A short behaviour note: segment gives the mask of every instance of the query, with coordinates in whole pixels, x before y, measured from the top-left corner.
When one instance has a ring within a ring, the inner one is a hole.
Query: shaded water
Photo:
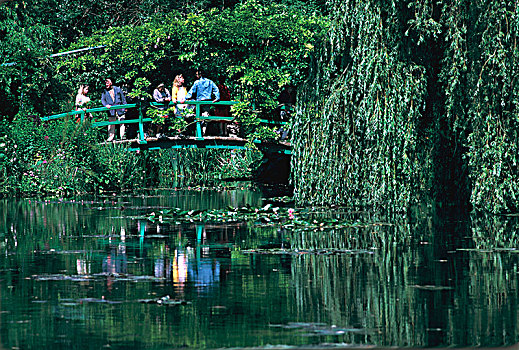
[[[262,205],[262,193],[251,188],[211,191],[190,190],[157,192],[147,196],[75,201],[0,200],[1,253],[0,258],[0,347],[25,349],[36,348],[96,349],[105,348],[143,349],[268,347],[272,345],[298,346],[327,344],[429,347],[436,346],[502,346],[519,342],[518,309],[518,222],[516,217],[466,217],[458,213],[439,213],[432,209],[417,209],[412,214],[387,216],[369,213],[346,214],[361,224],[349,228],[320,230],[288,229],[242,223],[219,224],[203,223],[155,224],[138,217],[167,206],[194,209],[213,209],[227,206]],[[279,254],[279,247],[290,248]]]

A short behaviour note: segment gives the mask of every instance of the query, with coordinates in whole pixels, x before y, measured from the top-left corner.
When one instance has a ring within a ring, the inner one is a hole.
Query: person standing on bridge
[[[103,106],[109,109],[108,114],[110,123],[119,120],[125,120],[125,115],[126,109],[111,109],[111,107],[122,105],[126,104],[126,99],[124,94],[122,90],[118,87],[113,85],[111,79],[105,79],[105,90],[102,94],[101,98],[101,102]],[[107,142],[112,142],[115,136],[115,125],[108,125],[108,137]],[[120,135],[121,139],[124,139],[125,133],[125,125],[120,123]]]
[[[179,118],[183,118],[187,123],[185,130],[180,135],[187,136],[188,134],[195,135],[196,131],[196,126],[194,122],[194,117],[187,111],[191,112],[193,106],[189,106],[180,102],[185,102],[187,93],[187,89],[184,85],[185,80],[182,74],[180,74],[175,76],[173,83],[172,90],[172,101],[176,103],[175,110],[175,116]]]
[[[170,101],[171,101],[171,97],[170,92],[166,89],[164,84],[160,83],[154,91],[153,93],[153,97],[156,102],[160,103],[164,103],[166,105],[163,107],[161,107],[163,111],[168,106]]]
[[[90,98],[87,95],[89,90],[89,86],[81,84],[79,88],[78,93],[76,97],[76,103],[75,101],[76,106],[76,110],[82,109],[81,108],[81,106],[89,102],[90,102]]]
[[[185,101],[186,96],[187,94],[187,90],[185,86],[183,85],[184,83],[184,78],[182,74],[178,74],[174,79],[171,93],[172,93],[172,101],[177,102]],[[182,116],[182,111],[186,109],[188,105],[184,104],[177,104],[176,107],[176,115],[178,116]]]
[[[76,108],[76,112],[77,111],[81,110],[86,111],[86,109],[84,105],[91,101],[90,100],[90,99],[87,95],[89,90],[89,86],[87,85],[81,84],[79,88],[75,103]],[[86,117],[91,118],[92,117],[91,113],[89,113],[85,115]],[[82,119],[81,118],[78,114],[78,118],[77,120],[78,122]]]
[[[217,85],[211,80],[204,77],[204,72],[200,69],[198,69],[195,74],[197,79],[194,84],[188,92],[184,100],[189,100],[196,96],[196,101],[209,101],[216,102],[220,100],[220,94]],[[200,105],[201,116],[209,116],[210,106],[208,105]],[[185,101],[179,101],[182,103]]]
[[[166,89],[164,84],[160,83],[154,91],[153,96],[155,102],[165,104],[162,106],[158,107],[159,110],[164,111],[167,109],[171,100],[170,92]],[[164,138],[166,137],[163,132],[164,127],[167,123],[168,114],[165,111],[161,115],[164,124],[159,123],[157,126],[157,131],[156,138]]]

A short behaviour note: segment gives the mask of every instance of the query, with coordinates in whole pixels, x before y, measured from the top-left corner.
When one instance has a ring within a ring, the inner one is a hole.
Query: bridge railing
[[[144,123],[152,122],[152,118],[146,117],[144,112],[148,108],[167,108],[181,104],[191,105],[195,107],[194,110],[196,127],[195,136],[197,140],[203,140],[202,123],[205,121],[216,121],[231,122],[235,120],[235,117],[217,116],[206,116],[202,115],[202,105],[218,105],[231,106],[238,103],[237,101],[220,101],[216,102],[210,101],[186,101],[183,103],[172,102],[166,103],[149,102],[143,103],[136,103],[113,106],[109,108],[103,107],[98,107],[67,112],[44,117],[41,118],[42,121],[47,121],[76,116],[82,123],[86,118],[86,116],[93,113],[106,112],[110,110],[138,108],[138,118],[112,121],[95,121],[91,124],[95,127],[101,127],[110,125],[127,124],[138,124],[138,138],[140,143],[146,143]],[[261,119],[260,122],[266,124],[284,125],[286,122],[274,121]],[[182,118],[179,115],[173,117]]]

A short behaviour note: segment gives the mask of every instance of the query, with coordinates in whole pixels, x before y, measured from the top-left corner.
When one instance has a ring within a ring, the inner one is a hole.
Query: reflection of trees
[[[410,226],[405,217],[397,218],[370,217],[377,224],[360,226],[339,230],[321,231],[296,231],[291,234],[292,249],[338,248],[350,250],[350,253],[327,255],[303,254],[295,257],[292,264],[292,276],[295,286],[295,295],[298,314],[309,319],[323,318],[323,311],[326,315],[323,319],[329,319],[330,324],[357,330],[347,333],[347,342],[387,345],[405,345],[422,346],[426,345],[426,310],[421,297],[411,285],[418,283],[412,280],[414,265]]]
[[[468,262],[468,270],[465,275],[471,278],[466,279],[467,296],[459,306],[459,310],[465,310],[468,319],[473,321],[466,324],[484,339],[492,339],[494,344],[499,344],[517,342],[519,337],[518,310],[519,301],[518,296],[519,285],[517,268],[519,255],[519,216],[499,216],[481,213],[471,215],[471,236],[473,243],[473,249],[460,252]]]
[[[239,207],[244,206],[247,204],[254,206],[260,205],[261,197],[261,192],[248,190],[247,185],[238,183],[235,187],[218,187],[213,189],[207,188],[188,189],[160,190],[155,191],[156,194],[147,192],[145,196],[128,198],[134,205],[144,207],[154,207],[183,208],[189,210],[203,210],[219,208],[224,208],[228,206]]]
[[[393,225],[369,226],[329,231],[297,231],[290,234],[293,249],[305,249],[335,247],[353,250],[349,253],[327,255],[305,254],[295,255],[292,262],[292,274],[297,313],[302,320],[329,319],[334,324],[344,327],[358,328],[363,331],[349,333],[345,341],[386,345],[433,346],[446,345],[501,345],[517,343],[519,336],[517,291],[519,287],[516,266],[519,255],[505,251],[484,252],[472,249],[471,243],[466,238],[470,231],[469,221],[460,213],[452,214],[431,210],[427,216],[387,219]],[[484,219],[483,226],[517,227],[511,224]],[[472,225],[472,231],[477,230],[477,241],[481,242],[482,230]],[[493,247],[489,236],[485,247]],[[515,237],[501,232],[502,237]],[[498,241],[494,246],[502,246],[503,242]],[[491,230],[490,237],[498,236]]]

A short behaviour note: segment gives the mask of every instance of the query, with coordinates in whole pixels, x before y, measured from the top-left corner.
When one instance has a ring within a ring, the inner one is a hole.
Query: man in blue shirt
[[[101,102],[103,106],[109,109],[108,114],[109,120],[111,122],[118,120],[125,120],[125,115],[126,109],[110,109],[112,106],[125,105],[126,103],[126,99],[124,94],[122,90],[118,87],[113,85],[111,79],[105,79],[105,90],[102,94],[101,98]],[[107,141],[109,142],[113,141],[115,134],[115,125],[108,125],[108,137]],[[122,140],[125,134],[125,125],[120,123],[120,134]]]
[[[211,80],[203,77],[204,74],[201,69],[198,69],[195,74],[196,78],[198,79],[187,93],[184,101],[179,101],[182,103],[193,98],[195,96],[196,101],[209,101],[216,102],[220,100],[220,95],[219,90],[216,84]],[[210,105],[200,105],[201,116],[209,116]],[[203,132],[205,133],[206,126],[202,122],[203,128]]]
[[[212,100],[212,96],[214,95],[214,99],[213,102],[217,102],[220,98],[220,94],[217,85],[211,80],[203,77],[203,73],[200,69],[196,71],[195,75],[198,80],[197,80],[188,92],[185,98],[187,100],[192,99],[193,95],[196,95],[196,101],[207,101]]]

